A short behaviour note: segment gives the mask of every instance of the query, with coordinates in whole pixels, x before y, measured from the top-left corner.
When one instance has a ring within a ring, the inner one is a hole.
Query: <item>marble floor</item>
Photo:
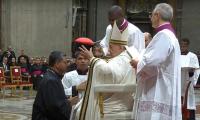
[[[195,98],[197,107],[196,114],[196,120],[200,120],[200,88],[196,89],[195,90]]]
[[[15,96],[10,96],[10,94],[8,90],[4,100],[1,95],[0,97],[0,120],[31,120],[32,107],[36,93],[34,90],[33,95],[30,96],[29,92],[25,90],[23,96],[13,95]],[[195,90],[196,98],[197,107],[196,116],[196,120],[200,120],[200,88]]]
[[[0,120],[31,120],[32,105],[33,105],[34,100],[36,92],[33,92],[33,95],[30,96],[29,93],[29,91],[24,91],[24,92],[23,96],[20,96],[16,95],[10,96],[9,92],[8,90],[4,100],[1,95],[0,102]]]

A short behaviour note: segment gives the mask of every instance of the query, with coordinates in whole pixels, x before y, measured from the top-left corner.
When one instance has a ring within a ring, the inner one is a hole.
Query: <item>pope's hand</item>
[[[92,52],[92,48],[90,48],[90,51],[85,48],[86,47],[82,45],[82,46],[78,48],[81,50],[81,54],[86,57],[86,58],[90,60],[93,56],[94,57],[93,53]]]

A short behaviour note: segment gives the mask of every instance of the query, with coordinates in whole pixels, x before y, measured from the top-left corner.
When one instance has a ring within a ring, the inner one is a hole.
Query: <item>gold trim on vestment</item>
[[[80,113],[79,120],[85,120],[86,112],[87,112],[87,108],[89,100],[90,91],[92,83],[93,70],[95,63],[99,60],[101,59],[98,58],[92,58],[89,69],[89,71],[87,83],[85,94],[83,98],[83,100]]]
[[[127,41],[118,40],[110,39],[110,41],[108,42],[115,44],[123,45],[127,45]]]

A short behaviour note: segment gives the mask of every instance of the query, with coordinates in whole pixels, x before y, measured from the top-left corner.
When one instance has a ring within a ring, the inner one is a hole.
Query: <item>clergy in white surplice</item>
[[[195,114],[196,106],[195,99],[194,86],[196,85],[199,75],[200,71],[199,70],[199,63],[197,55],[191,52],[189,52],[189,43],[190,43],[189,39],[185,38],[183,38],[180,43],[181,51],[181,68],[182,66],[181,73],[181,78],[182,82],[181,86],[182,90],[182,95],[185,101],[187,99],[187,108],[190,112],[190,119],[195,119]],[[187,92],[188,96],[187,98],[185,98],[184,98],[186,93]],[[189,82],[189,85],[188,92],[186,90]]]
[[[138,85],[136,94],[135,99],[133,114],[133,119],[138,120],[182,120],[181,109],[181,76],[180,55],[181,55],[178,41],[174,33],[174,31],[170,23],[172,19],[173,15],[173,11],[172,7],[168,4],[164,3],[161,3],[156,5],[156,6],[152,13],[151,19],[152,23],[152,27],[156,28],[156,34],[151,41],[147,47],[146,50],[140,59],[133,59],[131,62],[132,66],[137,69],[137,83]]]
[[[108,25],[106,29],[106,33],[104,37],[100,43],[100,44],[102,47],[105,54],[105,55],[109,54],[108,48],[109,50],[109,45],[110,35],[112,31],[112,27],[114,22],[114,20],[118,20],[120,22],[120,26],[119,27],[120,31],[123,31],[126,27],[128,31],[128,41],[127,45],[130,47],[134,46],[138,51],[140,54],[145,47],[145,42],[143,41],[144,39],[144,35],[138,27],[131,23],[127,21],[124,17],[122,8],[119,6],[115,5],[111,7],[108,13],[108,19],[110,23],[110,25]]]
[[[100,111],[103,109],[103,113],[104,113],[106,117],[106,114],[113,114],[122,113],[122,117],[121,115],[118,119],[124,119],[126,118],[123,114],[124,113],[129,112],[133,111],[132,110],[133,101],[132,92],[120,93],[116,93],[106,94],[104,97],[103,103],[104,105],[102,109],[98,106],[102,106],[99,104],[100,99],[98,95],[94,90],[96,85],[107,84],[120,84],[125,86],[131,84],[135,84],[136,80],[135,71],[130,64],[130,62],[133,56],[137,56],[138,54],[136,49],[134,48],[128,48],[127,45],[127,29],[121,32],[120,31],[117,26],[115,21],[109,43],[109,48],[110,54],[112,58],[108,60],[101,59],[93,57],[92,53],[83,47],[84,48],[79,48],[83,51],[81,52],[90,59],[90,66],[87,84],[87,89],[86,89],[84,98],[82,102],[82,105],[79,116],[79,120],[99,120],[104,119],[100,117]],[[132,53],[128,52],[132,50]],[[113,120],[110,117],[109,120]],[[126,48],[128,49],[130,50],[126,50]]]
[[[79,51],[78,50],[75,54],[75,56],[76,70],[71,71],[66,73],[65,74],[62,79],[62,83],[64,88],[65,94],[65,95],[69,97],[73,96],[77,96],[78,94],[78,90],[81,85],[81,84],[85,84],[85,83],[87,79],[88,68],[89,64],[89,60],[82,55],[81,55]],[[80,92],[79,96],[81,99],[82,94]]]

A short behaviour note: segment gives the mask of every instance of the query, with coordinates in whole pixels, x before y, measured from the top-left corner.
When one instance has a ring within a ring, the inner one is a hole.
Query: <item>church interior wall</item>
[[[71,46],[72,32],[72,0],[58,0],[60,1],[52,0],[2,0],[2,39],[1,43],[4,50],[9,45],[11,45],[16,53],[19,53],[21,49],[24,49],[26,54],[33,56],[46,56],[53,50],[60,50],[70,55]]]
[[[184,38],[189,38],[190,42],[190,47],[191,51],[196,52],[200,51],[200,32],[199,27],[200,29],[200,8],[199,10],[200,1],[198,0],[183,0],[183,7],[182,18],[181,37]]]

